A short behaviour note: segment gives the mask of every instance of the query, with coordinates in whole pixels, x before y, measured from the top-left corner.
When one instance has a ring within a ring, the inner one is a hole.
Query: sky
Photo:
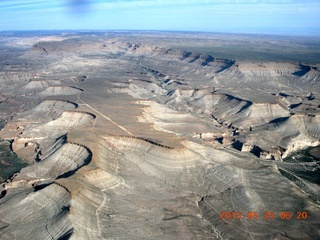
[[[30,0],[26,1],[16,0],[0,0],[0,31],[13,30],[69,30],[73,29],[82,30],[158,30],[181,31],[225,32],[244,33],[254,33],[304,35],[315,35],[320,36],[320,0],[314,0],[205,0],[201,1],[197,0]]]

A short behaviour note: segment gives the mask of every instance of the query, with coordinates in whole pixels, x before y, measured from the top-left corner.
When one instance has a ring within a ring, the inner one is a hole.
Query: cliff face
[[[320,110],[319,71],[317,66],[299,63],[239,62],[188,49],[183,50],[157,44],[146,37],[136,41],[125,34],[118,37],[85,35],[67,38],[62,41],[39,42],[28,52],[20,57],[20,61],[39,61],[31,72],[0,73],[0,119],[6,119],[6,124],[0,132],[0,138],[10,140],[13,152],[30,164],[4,182],[0,188],[0,229],[1,239],[171,239],[317,239],[319,235],[319,186],[296,174],[302,171],[307,175],[319,171],[318,162],[296,163],[281,162],[283,158],[300,149],[319,145],[320,127],[319,116]],[[307,219],[298,220],[298,211],[307,213]],[[290,212],[290,218],[282,220],[283,212]],[[276,218],[267,219],[271,212]],[[254,212],[258,219],[250,218]]]

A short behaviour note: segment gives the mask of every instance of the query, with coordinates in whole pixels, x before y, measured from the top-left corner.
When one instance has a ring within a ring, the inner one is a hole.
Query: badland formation
[[[10,143],[11,150],[28,165],[11,176],[3,177],[0,189],[0,239],[263,239],[316,239],[320,237],[319,184],[307,178],[320,171],[318,161],[289,162],[284,159],[300,151],[320,145],[320,69],[316,43],[269,36],[240,36],[181,33],[149,32],[133,32],[39,33],[3,34],[1,38],[0,67],[0,119],[4,124],[0,138]]]

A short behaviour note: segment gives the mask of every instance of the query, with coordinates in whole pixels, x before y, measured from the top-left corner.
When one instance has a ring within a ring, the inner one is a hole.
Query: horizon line
[[[300,33],[294,32],[290,33],[286,32],[280,32],[274,31],[276,32],[260,31],[262,32],[254,31],[229,31],[215,30],[217,31],[209,30],[164,30],[142,29],[35,29],[14,29],[12,30],[0,30],[0,32],[60,32],[70,31],[79,32],[95,32],[93,31],[100,32],[162,32],[175,33],[173,32],[180,33],[198,33],[221,34],[230,34],[255,35],[278,36],[285,36],[308,37],[320,37],[320,32],[316,31],[314,32],[304,33],[298,32]]]

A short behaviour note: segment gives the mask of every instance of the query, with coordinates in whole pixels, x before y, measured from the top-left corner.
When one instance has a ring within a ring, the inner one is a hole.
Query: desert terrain
[[[320,143],[320,56],[319,39],[313,38],[226,34],[118,31],[108,32],[49,32],[3,32],[0,36],[0,162],[1,180],[0,193],[0,239],[239,239],[318,239],[320,235],[319,147]]]

